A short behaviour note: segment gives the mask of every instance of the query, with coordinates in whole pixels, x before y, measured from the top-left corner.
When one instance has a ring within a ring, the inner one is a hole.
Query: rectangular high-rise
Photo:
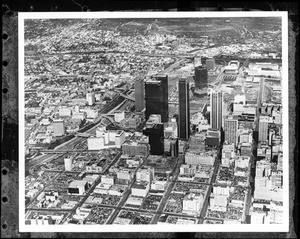
[[[260,116],[259,121],[259,131],[258,135],[259,139],[259,142],[266,142],[268,139],[268,131],[269,117],[267,116]]]
[[[56,136],[61,136],[65,134],[65,125],[63,120],[53,120],[52,124],[53,128],[53,135]]]
[[[213,70],[215,67],[215,59],[213,58],[210,58],[206,59],[206,68],[209,70]]]
[[[178,130],[179,134],[179,138],[184,139],[188,139],[190,135],[190,119],[189,90],[189,84],[186,79],[179,79],[178,84],[179,104],[179,115],[178,126],[179,124]]]
[[[238,122],[238,118],[239,117],[230,115],[231,116],[225,116],[224,119],[224,124],[225,140],[228,144],[232,144],[233,142],[236,146],[237,144],[237,138]]]
[[[162,123],[158,124],[155,124],[150,130],[149,141],[150,147],[150,151],[151,155],[163,155],[164,151],[164,128]]]
[[[145,98],[144,89],[144,80],[140,78],[136,78],[138,79],[135,79],[135,110],[138,111],[142,111],[144,109],[145,105],[144,100],[145,102],[144,96]]]
[[[198,89],[202,89],[206,87],[207,87],[208,83],[208,73],[207,68],[206,68],[202,66],[199,66],[195,67],[195,78],[194,76],[195,88]]]
[[[223,95],[221,91],[212,91],[210,97],[210,124],[212,129],[221,129],[222,125],[223,111]]]
[[[95,101],[95,94],[93,93],[87,93],[86,95],[86,99],[89,106],[90,106],[94,105]]]
[[[145,103],[146,109],[145,113],[146,119],[147,120],[151,114],[157,114],[161,115],[161,121],[165,123],[168,122],[169,115],[168,104],[168,76],[166,75],[160,75],[156,76],[152,79],[147,80],[145,83]]]

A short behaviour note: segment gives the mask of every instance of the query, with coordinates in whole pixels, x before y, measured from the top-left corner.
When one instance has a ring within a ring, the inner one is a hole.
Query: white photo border
[[[276,11],[271,12],[267,11],[231,12],[108,12],[103,12],[18,12],[18,34],[19,94],[19,183],[19,231],[22,232],[288,232],[289,230],[289,133],[289,112],[288,105],[289,97],[288,84],[284,83],[289,81],[288,76],[288,11]],[[235,18],[238,17],[281,17],[282,21],[282,98],[283,111],[282,113],[283,129],[283,203],[284,207],[283,220],[283,224],[239,224],[238,226],[234,224],[225,224],[211,225],[205,224],[183,225],[120,225],[42,225],[37,226],[31,225],[25,225],[25,155],[25,151],[24,147],[25,141],[25,130],[24,83],[24,21],[27,19],[72,19],[95,18],[129,18],[133,19],[144,18]]]

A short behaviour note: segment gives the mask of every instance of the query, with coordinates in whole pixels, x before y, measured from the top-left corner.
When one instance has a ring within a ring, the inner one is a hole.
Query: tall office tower
[[[195,75],[194,79],[195,83],[195,88],[197,89],[201,89],[207,87],[208,81],[208,73],[206,68],[202,66],[198,66],[196,67],[195,68]]]
[[[205,143],[206,146],[215,147],[219,147],[221,144],[222,139],[221,138],[221,131],[216,129],[208,129],[207,132],[206,136]]]
[[[73,166],[72,162],[73,160],[73,158],[71,157],[66,157],[68,158],[64,158],[64,161],[65,171],[71,171]]]
[[[171,157],[176,158],[178,155],[178,139],[172,139],[170,143],[170,151]]]
[[[95,102],[95,94],[93,93],[87,93],[86,95],[86,99],[88,103],[89,106],[92,106]]]
[[[213,70],[215,67],[215,59],[213,58],[210,58],[206,59],[206,68],[209,70]]]
[[[164,151],[164,128],[162,123],[160,124],[155,124],[150,130],[149,140],[150,148],[150,153],[153,155],[163,155]]]
[[[259,121],[259,142],[266,142],[268,139],[268,126],[269,116],[260,116]]]
[[[53,126],[53,132],[54,130],[53,135],[56,136],[61,136],[65,134],[65,128],[64,121],[62,120],[53,120],[52,124]]]
[[[194,58],[194,67],[201,66],[202,66],[202,60],[200,55],[196,55]]]
[[[219,129],[222,127],[223,113],[223,96],[222,92],[216,91],[212,91],[210,97],[210,124],[212,129]]]
[[[145,106],[144,100],[144,80],[140,78],[137,78],[135,81],[135,110],[137,111],[141,111],[143,110]]]
[[[179,138],[184,139],[189,139],[190,133],[190,119],[189,90],[189,84],[186,79],[179,79],[178,83],[179,101],[179,119],[178,123],[179,127],[178,126],[179,134]]]
[[[225,116],[224,119],[224,123],[225,141],[229,144],[230,144],[234,143],[236,147],[237,143],[237,139],[238,121],[238,117],[236,116],[231,115],[229,116]]]
[[[145,100],[146,110],[145,114],[146,116],[146,120],[148,119],[151,114],[160,114],[161,116],[161,121],[165,123],[166,122],[168,122],[169,113],[168,106],[168,76],[166,75],[160,75],[154,77],[156,78],[148,80],[145,83]]]

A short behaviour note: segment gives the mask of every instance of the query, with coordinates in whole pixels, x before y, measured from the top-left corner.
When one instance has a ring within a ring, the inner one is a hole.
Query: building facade
[[[213,58],[210,58],[206,59],[206,68],[209,70],[213,70],[215,67],[215,59]]]
[[[86,99],[89,106],[92,106],[95,102],[95,94],[93,93],[87,93],[86,95]]]
[[[269,117],[267,116],[260,116],[259,121],[259,142],[266,142],[268,139],[268,131]]]
[[[144,80],[140,78],[136,78],[138,79],[135,79],[135,110],[138,111],[142,111],[144,109],[145,105],[145,92],[144,94],[145,87]]]
[[[236,116],[225,116],[224,119],[224,123],[225,141],[229,144],[233,144],[237,145],[237,139],[238,121],[238,117]]]
[[[153,79],[147,80],[145,83],[145,103],[146,109],[145,114],[147,120],[151,114],[157,114],[161,115],[161,121],[164,122],[168,122],[169,115],[168,104],[168,77],[167,75],[163,75],[161,76],[157,76]]]
[[[222,125],[223,111],[223,96],[222,92],[214,91],[212,91],[210,97],[210,109],[211,107],[210,114],[210,124],[212,129],[221,129]]]
[[[53,128],[53,132],[54,136],[61,136],[65,134],[65,128],[64,121],[62,120],[54,120],[52,123]]]
[[[163,124],[155,124],[150,130],[149,140],[150,148],[150,153],[153,155],[163,155],[164,151],[164,129]]]
[[[189,84],[186,79],[179,79],[178,85],[179,101],[179,119],[178,123],[179,127],[178,126],[179,134],[179,138],[184,139],[188,139],[190,135],[190,114],[189,95]]]
[[[195,79],[194,77],[195,84],[195,88],[197,89],[201,89],[207,87],[208,79],[208,73],[206,68],[202,66],[196,66],[195,69]]]

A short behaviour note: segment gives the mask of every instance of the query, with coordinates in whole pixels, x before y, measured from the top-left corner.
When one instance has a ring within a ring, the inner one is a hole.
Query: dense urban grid
[[[25,20],[25,80],[25,114],[25,154],[26,173],[25,186],[26,224],[35,225],[66,224],[282,224],[283,206],[283,179],[281,61],[281,18],[192,18],[188,19],[87,19]]]

